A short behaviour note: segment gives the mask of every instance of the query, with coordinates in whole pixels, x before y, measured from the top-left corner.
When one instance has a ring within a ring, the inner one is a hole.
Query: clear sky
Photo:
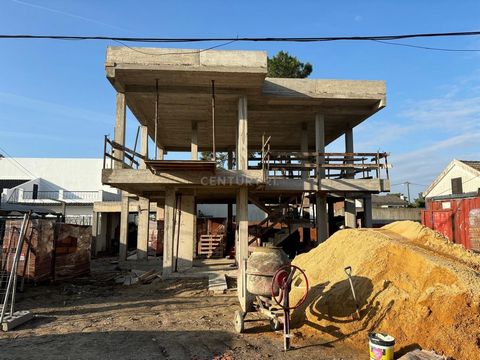
[[[0,34],[38,34],[176,37],[232,37],[369,35],[480,30],[480,0],[328,1],[188,1],[0,0]],[[377,43],[336,42],[332,43],[232,43],[223,49],[266,49],[271,56],[281,49],[313,64],[312,78],[387,80],[387,107],[355,129],[355,151],[387,151],[391,153],[393,191],[405,191],[401,183],[408,181],[415,183],[411,193],[418,194],[453,159],[480,159],[480,52],[450,52],[430,51]],[[0,146],[12,156],[33,157],[102,157],[103,135],[113,133],[115,94],[104,73],[105,50],[107,45],[119,45],[113,42],[26,40],[0,40]],[[480,49],[480,37],[449,39],[419,39],[398,41],[402,43],[448,48]],[[127,135],[131,140],[136,130],[135,122],[130,118]],[[329,150],[343,150],[339,142],[330,145]],[[186,47],[185,44],[170,44],[165,47]],[[216,44],[206,43],[197,47],[208,47]]]

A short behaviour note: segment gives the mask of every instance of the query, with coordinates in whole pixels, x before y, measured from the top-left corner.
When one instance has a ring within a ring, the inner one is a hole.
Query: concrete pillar
[[[326,193],[317,192],[316,197],[316,212],[317,244],[325,241],[328,237],[327,207],[326,202]],[[325,118],[323,114],[316,113],[315,118],[315,148],[317,153],[325,153]],[[325,156],[317,154],[317,173],[318,187],[321,188],[321,181],[325,176],[325,169],[320,167],[325,161]]]
[[[125,94],[118,92],[116,96],[116,115],[115,119],[114,140],[117,143],[121,145],[125,145],[125,139],[126,117],[126,109]],[[120,161],[114,161],[114,168],[118,169],[123,167],[124,151],[118,150],[114,150],[114,157],[120,159]]]
[[[165,216],[165,211],[164,207],[165,205],[165,201],[163,200],[161,201],[157,201],[156,218],[157,221],[164,220]]]
[[[248,256],[248,188],[242,186],[238,191],[237,195],[236,210],[237,233],[236,250],[236,256],[239,268],[239,274],[237,280],[237,292],[241,307],[244,312],[248,310],[251,305],[250,300],[251,296],[247,293],[246,286],[246,263]]]
[[[143,260],[148,259],[148,250],[149,228],[149,217],[150,203],[149,198],[139,197],[138,216],[137,239],[137,260]]]
[[[318,244],[324,241],[328,238],[328,229],[327,206],[327,198],[325,193],[318,192],[316,198],[316,218],[317,238],[316,240]]]
[[[98,232],[97,230],[96,244],[95,255],[96,255],[100,252],[108,250],[107,249],[107,229],[109,213],[98,213],[99,216],[97,222],[97,226]]]
[[[309,125],[305,122],[303,122],[301,128],[301,136],[300,151],[303,152],[308,152],[308,129],[307,125]],[[308,180],[309,176],[309,171],[307,170],[303,170],[302,173],[302,179],[304,180]],[[305,161],[302,162],[305,163]]]
[[[188,269],[193,266],[194,246],[196,235],[195,197],[192,195],[181,194],[178,198],[176,224],[174,228],[175,233],[174,240],[174,271],[180,271]]]
[[[148,129],[145,125],[140,127],[141,135],[140,154],[142,154],[147,160],[148,158]],[[146,169],[146,165],[144,160],[140,158],[139,164],[139,168],[142,169]]]
[[[371,228],[373,227],[372,214],[372,194],[368,194],[364,196],[363,201],[364,215],[364,219],[363,226],[367,228]]]
[[[198,160],[198,125],[196,121],[192,121],[191,144],[191,159],[194,160]]]
[[[126,261],[127,255],[127,251],[128,229],[129,207],[129,198],[128,193],[122,192],[121,208],[120,223],[120,228],[119,251],[119,261]]]
[[[356,212],[355,199],[351,198],[345,198],[344,207],[344,209],[345,227],[350,228],[355,228],[357,227],[356,220]]]
[[[94,211],[93,210],[92,217],[92,238],[91,242],[92,246],[92,254],[96,255],[97,253],[97,240],[99,221],[99,213]]]
[[[346,129],[345,132],[345,152],[349,154],[350,154],[354,153],[353,132],[353,128],[348,124]],[[347,169],[346,174],[346,178],[353,179],[355,174],[353,169]],[[347,155],[346,158],[346,163],[349,164],[353,164],[353,158],[351,155]]]
[[[164,158],[165,152],[163,147],[157,147],[157,160],[164,160]]]
[[[315,117],[315,148],[317,153],[325,153],[325,118],[323,114],[319,114],[317,113]],[[319,167],[317,171],[317,176],[319,180],[325,177],[325,169]],[[324,156],[317,155],[317,164],[319,165],[324,164],[325,160]]]
[[[346,198],[344,206],[345,212],[345,226],[351,228],[356,228],[357,225],[356,220],[356,214],[355,199]],[[351,155],[354,151],[353,136],[353,128],[348,123],[345,133],[345,152]],[[345,178],[349,179],[353,179],[355,175],[353,169],[347,169]],[[346,164],[353,164],[353,157],[350,155],[346,155]]]
[[[335,225],[334,204],[333,197],[332,199],[331,197],[329,201],[327,201],[328,209],[327,208],[328,217],[328,235],[329,237],[332,236],[334,227]]]
[[[247,98],[244,96],[240,96],[238,103],[238,111],[237,134],[237,170],[248,170],[248,125],[247,102]]]
[[[174,229],[174,223],[173,225],[175,211],[176,191],[172,188],[167,188],[165,192],[164,219],[164,237],[163,260],[163,275],[167,275],[172,273],[173,269],[173,251]]]

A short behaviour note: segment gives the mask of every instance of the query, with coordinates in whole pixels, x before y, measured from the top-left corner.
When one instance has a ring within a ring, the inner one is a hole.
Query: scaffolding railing
[[[267,148],[262,148],[262,152],[260,160],[265,180],[282,178],[289,179],[311,179],[316,177],[331,179],[389,179],[389,174],[388,153],[384,152],[370,153],[343,153],[337,152],[333,153],[317,152],[301,152],[271,151],[269,143]]]

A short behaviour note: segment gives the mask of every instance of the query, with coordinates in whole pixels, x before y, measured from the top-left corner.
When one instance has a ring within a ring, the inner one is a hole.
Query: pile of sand
[[[294,323],[305,336],[313,336],[332,341],[344,339],[364,348],[368,345],[367,332],[374,330],[388,333],[396,338],[396,351],[401,353],[418,346],[460,359],[477,359],[480,353],[480,257],[456,245],[452,244],[435,232],[414,222],[405,221],[392,224],[380,229],[355,229],[339,231],[325,242],[309,252],[298,256],[293,263],[306,271],[311,289],[306,302],[292,314]],[[344,270],[347,265],[353,268],[353,281],[360,307],[360,319],[353,319],[355,308],[348,280]],[[292,293],[292,302],[299,298],[303,285],[298,278]]]

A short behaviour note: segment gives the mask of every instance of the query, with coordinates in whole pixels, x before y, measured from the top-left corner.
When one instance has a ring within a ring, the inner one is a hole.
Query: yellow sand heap
[[[313,250],[294,259],[293,264],[305,270],[310,282],[311,289],[306,302],[292,314],[294,323],[305,336],[313,336],[330,341],[345,339],[365,349],[368,342],[367,335],[369,331],[385,332],[395,337],[397,353],[417,345],[459,359],[480,359],[480,256],[465,250],[459,246],[450,243],[439,234],[415,222],[405,221],[391,224],[381,229],[355,229],[339,231]],[[347,265],[353,268],[353,282],[360,307],[360,319],[355,318],[355,306],[347,277],[344,270]],[[292,303],[301,295],[303,284],[298,280],[292,293]]]

